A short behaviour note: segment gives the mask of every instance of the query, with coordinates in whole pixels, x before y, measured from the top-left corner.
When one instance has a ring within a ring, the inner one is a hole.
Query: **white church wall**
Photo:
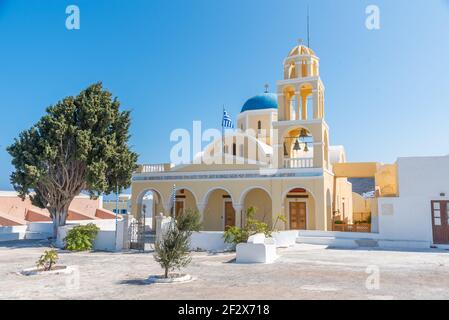
[[[378,198],[378,210],[379,232],[382,239],[397,241],[405,241],[404,245],[405,247],[407,242],[415,242],[414,247],[420,246],[428,248],[433,242],[433,236],[431,214],[431,200],[449,201],[449,156],[444,157],[421,157],[399,158],[397,162],[398,166],[398,171],[399,197],[385,198]],[[387,242],[385,245],[392,244]]]

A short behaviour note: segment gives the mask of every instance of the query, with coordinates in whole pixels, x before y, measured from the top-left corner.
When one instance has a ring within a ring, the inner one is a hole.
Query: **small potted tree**
[[[198,212],[188,210],[176,218],[178,219],[172,219],[168,229],[162,237],[163,238],[155,243],[155,249],[154,258],[164,270],[164,275],[160,275],[150,276],[148,280],[151,283],[166,283],[185,282],[193,279],[190,275],[179,273],[171,273],[176,270],[178,271],[188,266],[191,262],[190,249],[190,238],[193,232],[201,230],[200,218]]]
[[[28,276],[32,275],[59,274],[67,274],[73,272],[72,268],[62,265],[57,265],[59,258],[57,251],[55,249],[51,249],[45,251],[43,255],[42,254],[36,263],[36,267],[25,269],[21,272],[22,275],[26,275]]]

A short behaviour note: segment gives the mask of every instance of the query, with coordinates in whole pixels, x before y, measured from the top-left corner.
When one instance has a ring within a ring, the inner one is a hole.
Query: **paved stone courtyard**
[[[264,299],[449,299],[449,252],[440,250],[402,251],[366,250],[332,250],[320,246],[298,245],[292,248],[279,250],[281,257],[274,265],[238,265],[233,262],[234,254],[218,254],[194,253],[191,265],[187,268],[187,272],[196,277],[195,281],[182,284],[145,284],[144,280],[151,274],[161,274],[161,269],[154,260],[151,253],[105,253],[101,252],[87,253],[60,253],[60,262],[66,265],[77,266],[79,277],[63,275],[27,276],[18,275],[17,272],[32,266],[47,247],[47,242],[31,241],[0,243],[0,299]],[[379,289],[375,289],[377,271],[379,271]]]

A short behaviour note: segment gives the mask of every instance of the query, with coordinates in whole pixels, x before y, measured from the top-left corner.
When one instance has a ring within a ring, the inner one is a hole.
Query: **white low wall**
[[[114,219],[110,220],[101,220],[79,221],[70,221],[70,223],[65,226],[58,228],[58,235],[56,243],[56,247],[63,248],[64,246],[64,240],[67,235],[68,231],[78,225],[86,225],[90,223],[97,225],[100,229],[94,241],[93,249],[99,251],[121,251],[124,247],[124,241],[125,231],[127,235],[127,228],[125,228],[126,219],[121,219],[117,221],[117,238],[115,230],[116,223]]]
[[[284,231],[274,232],[272,233],[272,237],[275,241],[275,243],[278,248],[283,247],[290,247],[295,245],[299,232],[296,230],[292,230],[290,231]]]
[[[192,234],[190,241],[190,246],[191,250],[211,251],[220,252],[233,250],[234,245],[225,243],[223,236],[224,232],[196,232]]]
[[[379,231],[382,239],[401,241],[410,241],[426,243],[427,247],[431,245],[433,241],[431,214],[431,198],[419,197],[412,197],[388,198],[378,198],[379,212]]]
[[[30,222],[28,225],[28,231],[33,232],[49,234],[53,234],[53,223],[51,222]]]
[[[27,226],[25,225],[21,225],[19,226],[4,226],[0,227],[0,234],[21,233],[23,233],[27,231]]]
[[[192,233],[190,249],[195,250],[214,251],[218,252],[229,251],[234,249],[234,245],[225,243],[223,238],[224,232],[209,232],[201,231],[201,232]],[[276,247],[289,247],[295,245],[298,235],[298,231],[281,231],[279,232],[273,232],[272,237],[275,241]]]

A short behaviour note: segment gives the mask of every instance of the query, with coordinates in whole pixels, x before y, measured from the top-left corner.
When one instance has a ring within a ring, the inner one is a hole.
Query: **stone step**
[[[356,239],[343,238],[319,236],[299,236],[296,240],[297,243],[301,244],[324,245],[333,248],[357,248],[359,247],[355,240]]]
[[[52,235],[51,233],[35,232],[31,232],[27,231],[25,235],[25,239],[30,240],[45,240],[51,237],[52,237]]]
[[[355,241],[359,247],[370,248],[374,248],[379,247],[378,241],[377,240],[369,239],[358,239],[360,240],[355,240]]]
[[[7,241],[21,240],[25,239],[25,232],[16,232],[14,233],[0,233],[0,242]]]

